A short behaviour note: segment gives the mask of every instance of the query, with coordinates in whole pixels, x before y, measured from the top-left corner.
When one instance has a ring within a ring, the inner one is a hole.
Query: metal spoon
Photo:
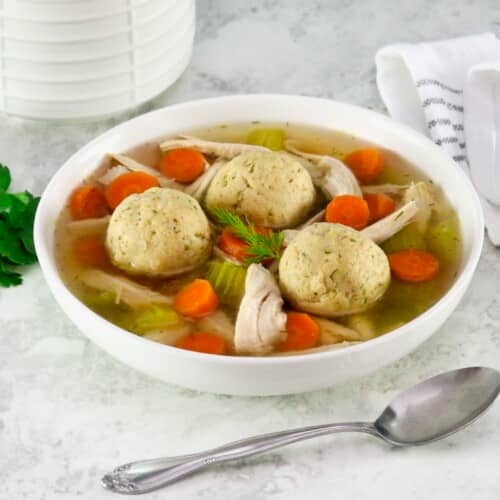
[[[360,432],[369,434],[395,446],[410,446],[426,444],[443,438],[462,429],[471,423],[491,405],[500,392],[500,372],[487,367],[470,367],[444,373],[413,386],[397,396],[385,409],[374,423],[362,422],[326,424],[266,434],[241,440],[202,453],[134,462],[119,467],[101,479],[104,487],[114,492],[126,494],[139,494],[152,491],[172,483],[212,464],[249,457],[286,445],[303,440],[338,432]]]

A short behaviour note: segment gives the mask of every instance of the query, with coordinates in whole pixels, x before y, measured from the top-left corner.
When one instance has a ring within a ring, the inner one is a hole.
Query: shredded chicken
[[[97,290],[116,293],[117,303],[123,302],[133,308],[144,306],[153,303],[162,303],[171,305],[173,302],[173,298],[152,290],[135,282],[123,277],[110,274],[100,270],[92,269],[83,271],[79,275],[79,279],[86,285]]]
[[[380,243],[386,240],[398,232],[404,227],[415,219],[419,211],[419,207],[415,201],[410,201],[391,214],[369,226],[362,230],[360,233],[377,243]]]
[[[118,165],[113,166],[106,171],[105,174],[96,179],[97,181],[104,186],[107,186],[113,182],[117,178],[124,174],[125,174],[131,171],[122,165],[118,164]]]
[[[402,196],[404,192],[408,189],[409,185],[387,184],[380,184],[378,185],[366,185],[362,186],[362,191],[367,194],[376,193],[391,195],[398,196]]]
[[[362,234],[376,243],[381,243],[400,231],[404,227],[411,222],[414,221],[419,209],[415,201],[410,201],[396,211],[362,230],[361,233]],[[282,231],[284,239],[283,244],[286,248],[298,234],[300,230],[315,222],[317,222],[312,219],[297,229],[287,229]]]
[[[218,160],[206,169],[206,171],[185,189],[185,193],[189,194],[195,198],[199,201],[203,199],[211,181],[220,169],[225,163],[225,162]]]
[[[354,314],[349,317],[347,321],[348,325],[352,330],[356,331],[359,335],[359,340],[365,341],[376,337],[376,332],[375,327],[371,318],[366,314],[359,313],[361,314]]]
[[[164,151],[180,148],[193,148],[203,153],[215,155],[222,158],[231,159],[244,152],[251,151],[271,151],[267,148],[262,146],[236,143],[227,143],[205,140],[194,137],[183,135],[181,135],[176,138],[167,140],[160,144],[160,148]]]
[[[345,341],[358,341],[362,340],[361,335],[356,330],[347,327],[331,320],[315,316],[314,318],[320,327],[320,334],[321,344],[336,344]]]
[[[281,231],[281,233],[283,236],[283,246],[286,247],[289,245],[298,234],[300,230],[296,229],[286,229]]]
[[[83,236],[88,234],[97,233],[104,233],[108,227],[111,216],[103,216],[105,217],[98,218],[79,220],[72,221],[67,224],[67,227],[71,234],[75,236]]]
[[[285,146],[288,151],[309,161],[303,165],[308,169],[314,184],[322,190],[327,197],[332,198],[339,195],[347,195],[362,196],[362,191],[356,178],[350,169],[339,160],[330,156],[307,153],[301,151],[297,149],[292,141],[285,141]]]
[[[235,348],[238,353],[257,354],[264,354],[272,351],[275,345],[285,339],[286,335],[285,329],[286,321],[286,315],[283,311],[283,300],[276,282],[272,274],[260,264],[251,264],[248,269],[245,284],[245,292],[238,313],[235,326]]]
[[[227,262],[229,262],[237,265],[241,265],[241,262],[235,258],[225,252],[217,246],[214,246],[213,249],[214,255]]]
[[[415,217],[415,222],[419,230],[424,233],[428,225],[435,203],[435,197],[431,191],[432,187],[428,182],[419,182],[415,183],[411,183],[407,190],[405,191],[402,202],[407,203],[411,201],[415,202],[418,208],[418,212]]]
[[[108,156],[114,160],[120,165],[124,167],[129,171],[138,171],[146,173],[158,179],[158,181],[161,187],[169,187],[169,188],[182,190],[184,186],[175,181],[166,177],[162,173],[155,169],[139,162],[128,156],[122,154],[108,153]],[[107,181],[106,176],[103,176],[100,180],[100,182]]]
[[[211,332],[223,338],[228,344],[232,345],[234,342],[234,326],[231,320],[225,312],[220,309],[198,321],[198,327],[203,331]]]
[[[326,209],[323,209],[310,218],[305,222],[298,227],[299,230],[309,226],[310,225],[314,223],[322,221],[325,217]]]
[[[188,335],[192,330],[192,325],[187,325],[176,329],[164,330],[158,330],[150,331],[141,336],[153,341],[167,345],[174,345],[182,338]]]
[[[284,239],[283,244],[286,248],[289,244],[297,235],[300,230],[305,228],[316,222],[321,222],[324,218],[326,210],[327,209],[323,209],[317,213],[310,218],[296,229],[286,229],[281,231]]]

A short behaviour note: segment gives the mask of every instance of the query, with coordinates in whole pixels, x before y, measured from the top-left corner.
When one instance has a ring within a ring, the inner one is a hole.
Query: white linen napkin
[[[457,163],[469,173],[481,198],[488,235],[494,245],[500,245],[500,42],[492,32],[442,41],[416,44],[400,43],[384,47],[377,52],[375,59],[377,70],[377,84],[381,97],[389,112],[394,118],[430,136],[434,142],[444,148]]]

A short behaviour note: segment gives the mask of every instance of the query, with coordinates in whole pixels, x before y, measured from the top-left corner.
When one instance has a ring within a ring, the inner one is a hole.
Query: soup
[[[58,220],[56,230],[56,254],[61,275],[72,292],[93,311],[122,328],[156,342],[205,353],[231,355],[284,355],[347,347],[376,337],[407,323],[433,305],[451,286],[459,265],[461,243],[457,216],[440,189],[397,155],[344,133],[290,124],[254,124],[223,125],[192,131],[188,135],[148,143],[122,154],[110,153],[93,175],[68,196],[68,204]]]

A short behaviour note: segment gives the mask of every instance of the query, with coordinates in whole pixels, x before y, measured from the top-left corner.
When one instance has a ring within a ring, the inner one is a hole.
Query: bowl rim
[[[208,102],[225,104],[254,99],[271,99],[300,100],[333,105],[370,116],[391,129],[403,133],[423,146],[434,150],[447,160],[447,168],[453,168],[453,161],[446,153],[427,137],[406,125],[400,123],[386,115],[363,107],[339,101],[318,97],[270,93],[219,96],[192,100],[169,105],[140,115],[115,126],[96,137],[74,153],[53,176],[43,192],[34,225],[35,246],[43,276],[56,301],[60,301],[59,294],[64,295],[63,300],[84,315],[91,315],[102,328],[111,329],[114,333],[126,335],[138,344],[147,342],[150,347],[153,342],[117,326],[95,313],[76,297],[66,286],[60,276],[56,266],[50,262],[50,256],[54,252],[43,244],[42,225],[42,217],[50,201],[48,196],[61,172],[70,168],[75,158],[88,152],[107,135],[116,134],[157,114],[159,115],[170,109],[174,110],[203,105]],[[301,364],[308,360],[312,361],[340,357],[350,353],[361,351],[385,344],[407,333],[408,325],[417,328],[426,322],[435,312],[454,300],[454,295],[470,281],[480,257],[484,239],[484,218],[479,197],[466,173],[456,164],[454,174],[459,176],[468,187],[474,206],[470,207],[473,212],[475,233],[471,244],[470,253],[454,283],[440,299],[428,309],[414,319],[404,325],[375,338],[343,348],[284,356],[242,356],[210,355],[182,349],[155,342],[157,348],[169,355],[179,356],[194,361],[214,365],[240,365],[253,366],[290,365]]]

